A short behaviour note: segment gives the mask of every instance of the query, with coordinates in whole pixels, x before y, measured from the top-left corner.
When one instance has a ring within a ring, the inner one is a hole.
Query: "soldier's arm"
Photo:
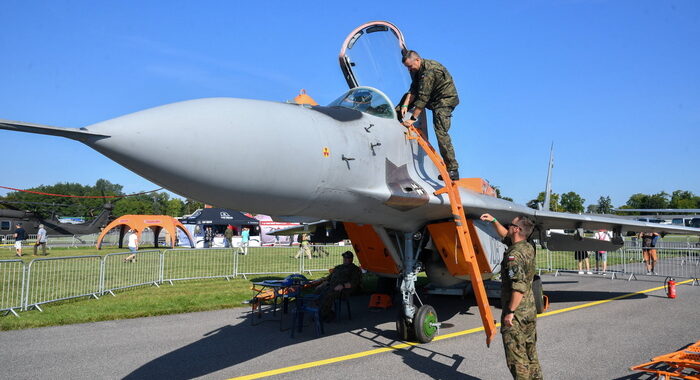
[[[499,236],[503,239],[507,234],[507,230],[496,218],[491,215],[487,213],[484,214],[479,218],[483,221],[485,221],[493,224],[494,228]]]

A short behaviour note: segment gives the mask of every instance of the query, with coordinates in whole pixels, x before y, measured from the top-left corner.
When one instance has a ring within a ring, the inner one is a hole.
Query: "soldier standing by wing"
[[[526,217],[520,216],[514,218],[507,228],[502,225],[491,214],[484,214],[479,218],[484,221],[492,223],[498,234],[503,238],[508,237],[511,241],[501,264],[501,301],[502,305],[501,330],[507,365],[514,379],[543,379],[536,349],[537,336],[536,331],[536,311],[534,295],[532,289],[532,283],[535,273],[535,252],[533,247],[527,240],[534,227],[534,223]]]
[[[459,103],[457,91],[451,76],[445,67],[435,60],[422,59],[418,53],[412,50],[408,50],[404,53],[402,61],[410,72],[413,80],[409,92],[405,94],[396,110],[402,121],[409,107],[414,107],[413,113],[410,119],[401,123],[407,127],[412,126],[426,108],[433,111],[433,126],[438,141],[439,149],[451,179],[459,180],[458,165],[449,133],[451,122],[452,112]]]

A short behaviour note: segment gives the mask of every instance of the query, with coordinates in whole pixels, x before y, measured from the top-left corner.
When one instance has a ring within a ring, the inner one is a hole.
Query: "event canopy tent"
[[[233,225],[239,232],[242,226],[251,228],[251,234],[258,229],[259,221],[240,212],[228,209],[218,208],[204,208],[197,211],[187,218],[182,218],[181,222],[185,224],[195,224],[217,226],[222,226]]]
[[[158,239],[161,231],[164,229],[168,232],[171,242],[172,247],[177,246],[177,228],[187,236],[190,242],[190,246],[194,249],[194,239],[186,228],[176,219],[170,216],[164,215],[125,215],[116,219],[103,229],[97,241],[96,247],[100,250],[105,235],[111,230],[115,228],[119,228],[119,247],[122,248],[124,235],[132,229],[138,230],[137,235],[140,242],[143,229],[148,228],[152,230],[154,235],[154,246],[158,248]]]

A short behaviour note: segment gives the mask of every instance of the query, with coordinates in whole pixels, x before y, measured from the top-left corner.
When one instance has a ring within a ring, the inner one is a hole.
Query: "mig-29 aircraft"
[[[0,119],[0,129],[59,136],[80,141],[145,178],[180,195],[222,207],[276,216],[299,216],[331,221],[322,228],[329,234],[348,235],[362,267],[381,276],[397,278],[402,302],[396,328],[404,339],[414,337],[423,342],[431,341],[439,325],[436,311],[429,305],[420,305],[414,287],[418,272],[436,265],[446,268],[451,277],[471,280],[489,343],[496,331],[480,275],[492,273],[502,257],[504,246],[491,227],[479,220],[480,215],[487,212],[506,222],[519,215],[529,216],[537,224],[532,236],[547,245],[549,229],[580,230],[608,229],[615,235],[610,243],[594,242],[578,233],[560,238],[558,244],[573,249],[613,250],[622,244],[622,235],[627,231],[700,234],[700,229],[603,217],[536,210],[498,198],[489,184],[481,179],[465,179],[444,183],[437,178],[444,169],[438,156],[415,132],[406,130],[398,121],[393,102],[385,93],[393,84],[405,91],[409,83],[408,74],[401,64],[401,51],[406,48],[401,31],[389,22],[378,21],[365,24],[352,31],[343,44],[340,56],[341,69],[351,89],[326,106],[230,98],[211,98],[186,101],[160,106],[80,128],[62,128]],[[391,79],[388,66],[377,65],[378,61],[362,62],[361,57],[374,42],[387,46],[376,53],[388,55],[403,76]],[[194,159],[177,161],[171,158],[173,150],[190,151]],[[262,150],[277,152],[275,160],[261,161],[255,153]],[[236,146],[237,165],[230,165],[224,157]],[[420,125],[424,134],[427,126],[423,113]],[[373,72],[379,74],[376,81],[368,79]]]

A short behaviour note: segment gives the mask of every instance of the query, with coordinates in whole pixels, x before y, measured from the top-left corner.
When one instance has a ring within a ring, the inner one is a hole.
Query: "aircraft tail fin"
[[[14,131],[32,133],[64,137],[81,141],[91,137],[109,137],[109,136],[88,131],[87,129],[83,128],[79,129],[73,128],[56,127],[38,124],[15,121],[0,119],[0,129],[10,130]]]

